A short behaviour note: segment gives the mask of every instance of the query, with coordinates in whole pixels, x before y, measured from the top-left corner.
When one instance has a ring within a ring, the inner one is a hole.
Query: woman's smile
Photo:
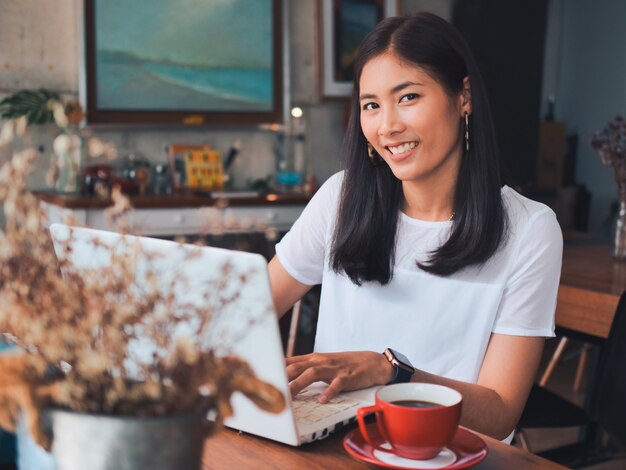
[[[414,153],[419,144],[417,141],[407,142],[396,144],[391,144],[384,147],[390,153],[389,158],[393,161],[398,162],[405,159]]]

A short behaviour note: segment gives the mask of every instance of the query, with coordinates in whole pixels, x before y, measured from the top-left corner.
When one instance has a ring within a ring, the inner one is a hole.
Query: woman
[[[500,182],[495,135],[482,80],[466,43],[453,27],[435,15],[423,13],[410,17],[384,19],[363,41],[356,60],[352,112],[344,144],[346,169],[325,182],[293,227],[276,248],[277,255],[270,263],[270,276],[277,312],[281,315],[314,284],[323,284],[314,354],[287,359],[287,368],[292,394],[319,380],[330,384],[318,400],[324,403],[338,392],[402,381],[428,382],[452,386],[465,396],[461,424],[503,440],[517,424],[538,367],[545,337],[554,335],[554,317],[562,251],[562,236],[554,214],[547,206],[528,200]]]

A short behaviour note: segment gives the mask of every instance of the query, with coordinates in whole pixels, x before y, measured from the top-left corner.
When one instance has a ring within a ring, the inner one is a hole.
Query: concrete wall
[[[0,93],[12,92],[17,89],[45,87],[67,93],[76,93],[78,88],[77,23],[77,0],[0,0]]]

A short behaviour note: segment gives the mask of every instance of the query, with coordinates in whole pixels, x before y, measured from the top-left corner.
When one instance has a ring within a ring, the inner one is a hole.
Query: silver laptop
[[[223,274],[223,267],[226,263],[236,272],[246,273],[248,279],[243,288],[238,284],[224,287],[237,293],[237,298],[222,311],[215,329],[215,340],[223,339],[224,352],[236,354],[248,362],[258,376],[278,388],[287,398],[287,407],[282,413],[274,414],[262,411],[239,392],[233,396],[234,415],[225,422],[227,426],[295,446],[321,439],[355,419],[357,408],[373,404],[376,387],[342,394],[324,405],[317,403],[316,398],[326,385],[320,382],[310,386],[295,397],[290,396],[285,368],[284,355],[267,272],[267,262],[261,255],[209,247],[201,247],[146,237],[125,236],[128,240],[139,243],[145,252],[158,253],[158,257],[151,261],[152,270],[157,273],[165,286],[176,276],[182,276],[189,281],[188,288],[176,290],[177,303],[202,302],[204,291]],[[57,224],[53,224],[50,228],[56,252],[60,257],[63,244],[71,236],[72,253],[70,261],[76,268],[94,268],[103,267],[110,263],[110,250],[99,248],[93,245],[94,239],[107,246],[129,245],[118,243],[123,236],[117,233]],[[147,360],[152,356],[150,344],[136,344],[133,356]],[[139,265],[136,276],[140,276],[147,271]],[[191,259],[187,256],[191,249],[198,253]],[[137,285],[141,285],[141,279],[135,279]]]

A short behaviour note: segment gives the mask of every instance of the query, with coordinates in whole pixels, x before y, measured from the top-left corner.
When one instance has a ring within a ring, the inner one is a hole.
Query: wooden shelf
[[[310,195],[291,193],[287,194],[271,193],[252,197],[243,197],[235,196],[230,198],[221,196],[217,198],[208,195],[194,194],[175,194],[164,196],[149,195],[141,196],[130,196],[131,203],[136,209],[151,208],[172,208],[213,206],[222,201],[227,201],[227,205],[232,207],[243,206],[286,206],[305,205],[310,199]],[[111,205],[112,201],[108,199],[75,195],[65,195],[43,191],[35,191],[34,195],[40,200],[67,209],[89,209],[104,208]]]

